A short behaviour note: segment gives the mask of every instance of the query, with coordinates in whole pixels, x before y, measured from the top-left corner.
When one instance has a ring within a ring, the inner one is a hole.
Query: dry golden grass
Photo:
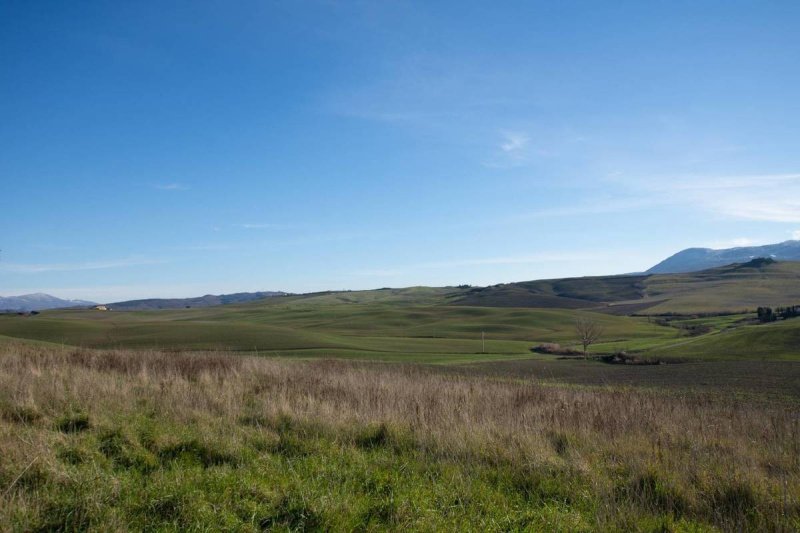
[[[316,520],[297,522],[290,512],[249,522],[243,518],[236,528],[280,527],[306,529],[457,528],[462,521],[492,529],[542,528],[544,512],[561,513],[556,521],[563,530],[671,528],[792,530],[800,527],[800,421],[796,405],[750,405],[713,396],[662,394],[650,391],[582,389],[442,374],[428,367],[324,361],[304,362],[210,354],[56,349],[11,344],[0,355],[0,529],[66,528],[117,529],[210,527],[199,511],[191,524],[180,506],[161,517],[139,511],[154,495],[137,492],[150,476],[178,473],[180,465],[170,461],[195,449],[202,467],[248,472],[271,465],[278,480],[286,463],[267,463],[274,458],[336,457],[367,453],[368,469],[385,470],[408,501],[428,497],[414,492],[414,478],[402,478],[403,461],[458,471],[452,491],[471,491],[460,515],[428,517],[417,505],[393,503],[392,512],[380,518],[336,519],[356,514],[357,494],[350,507],[332,505],[322,489],[308,489],[302,509]],[[525,512],[529,522],[493,522],[487,517],[496,498],[508,521]],[[270,509],[277,513],[269,480],[258,480]],[[65,505],[52,503],[51,491],[63,491]],[[82,486],[93,478],[96,491]],[[311,474],[326,467],[309,467]],[[118,495],[104,500],[104,492]],[[80,508],[70,515],[69,505]]]

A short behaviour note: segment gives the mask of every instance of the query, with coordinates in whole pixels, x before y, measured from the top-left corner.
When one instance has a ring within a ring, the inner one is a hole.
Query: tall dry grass
[[[575,388],[443,374],[424,366],[355,363],[334,361],[290,361],[216,354],[54,349],[19,345],[0,348],[0,505],[7,510],[36,504],[17,480],[33,462],[57,475],[67,475],[55,451],[70,435],[63,418],[77,412],[86,418],[86,427],[110,427],[145,413],[178,426],[199,428],[208,441],[229,451],[248,445],[239,427],[259,428],[275,437],[286,419],[299,429],[298,438],[320,433],[345,442],[373,442],[381,446],[410,449],[432,460],[510,469],[523,480],[513,486],[526,491],[524,478],[557,471],[559,479],[578,478],[595,504],[591,523],[612,526],[621,512],[649,512],[682,516],[727,530],[752,529],[792,530],[800,524],[800,419],[796,405],[754,404],[718,396],[662,394],[656,391]]]

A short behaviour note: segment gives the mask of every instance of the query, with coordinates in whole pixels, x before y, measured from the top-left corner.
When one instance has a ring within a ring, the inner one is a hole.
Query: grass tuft
[[[359,448],[366,449],[372,449],[380,447],[384,447],[390,444],[391,435],[389,429],[385,423],[381,423],[366,428],[356,436],[355,443]]]
[[[40,412],[34,407],[33,407],[5,402],[0,402],[0,418],[12,422],[23,424],[32,424],[39,420],[42,416]]]
[[[320,516],[301,499],[294,496],[283,496],[277,503],[274,509],[270,515],[263,518],[259,521],[259,526],[265,530],[273,530],[277,528],[284,527],[291,531],[313,531],[322,529],[323,522]]]
[[[196,439],[186,439],[165,446],[158,450],[157,454],[160,460],[164,463],[198,464],[206,468],[223,465],[228,465],[235,466],[239,464],[239,460],[235,455],[201,442]]]
[[[89,429],[91,426],[88,414],[80,412],[76,412],[74,413],[68,413],[57,419],[55,425],[56,429],[64,433],[78,433]]]

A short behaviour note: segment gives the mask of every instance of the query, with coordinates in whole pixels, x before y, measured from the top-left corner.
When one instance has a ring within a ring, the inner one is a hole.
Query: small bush
[[[531,351],[535,353],[551,355],[582,356],[583,352],[571,348],[563,347],[557,343],[543,343],[531,348]]]
[[[600,360],[606,363],[613,364],[636,365],[654,365],[667,364],[663,361],[656,358],[642,358],[638,356],[630,354],[624,351],[620,351],[614,354],[600,357]]]

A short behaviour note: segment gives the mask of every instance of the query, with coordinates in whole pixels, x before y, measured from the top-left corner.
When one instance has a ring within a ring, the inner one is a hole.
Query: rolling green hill
[[[760,360],[800,360],[800,319],[793,319],[777,323],[746,326],[725,330],[693,339],[651,349],[645,352],[647,356],[666,358],[699,359],[719,359],[730,360],[737,359]]]
[[[744,326],[747,316],[698,319],[697,324],[683,316],[678,323],[660,324],[643,316],[626,316],[632,314],[710,314],[800,303],[800,263],[753,262],[686,274],[590,277],[505,284],[482,288],[463,287],[386,289],[305,294],[214,307],[152,311],[51,310],[36,316],[0,315],[0,336],[76,346],[107,348],[125,347],[179,350],[234,350],[300,357],[326,357],[439,362],[454,362],[531,357],[530,346],[543,342],[576,345],[575,317],[587,316],[602,326],[604,335],[594,348],[595,354],[624,350],[664,359],[800,358],[800,320],[769,326]]]
[[[483,348],[480,335],[485,334],[487,353],[496,356],[530,355],[529,348],[537,342],[574,342],[574,310],[407,305],[374,301],[367,303],[348,301],[335,303],[337,295],[329,294],[308,298],[282,299],[280,304],[267,300],[246,304],[198,309],[128,312],[104,312],[85,310],[49,312],[33,317],[10,315],[0,316],[0,335],[90,347],[120,347],[189,349],[226,349],[268,352],[281,355],[365,357],[375,359],[396,359],[399,353],[415,360],[425,360],[425,356],[455,354],[480,356]],[[602,324],[609,340],[652,343],[653,339],[667,341],[676,338],[676,329],[648,323],[646,319],[580,312]],[[362,302],[378,295],[358,294]]]
[[[452,304],[501,307],[540,307],[574,309],[591,309],[615,314],[718,313],[752,310],[760,306],[781,306],[797,304],[800,300],[800,262],[772,262],[752,261],[693,273],[587,277],[512,283],[472,289],[463,295],[452,297]]]
[[[453,298],[453,303],[457,305],[482,305],[502,307],[530,307],[583,308],[595,307],[606,302],[635,299],[642,297],[643,284],[647,276],[602,276],[595,277],[571,278],[512,283],[472,289],[462,296]]]
[[[654,301],[654,305],[645,311],[650,314],[663,313],[691,313],[737,311],[747,309],[752,310],[760,306],[778,306],[793,305],[800,301],[800,262],[774,262],[762,264],[759,260],[747,263],[735,264],[694,273],[650,276],[645,283],[645,301]]]

